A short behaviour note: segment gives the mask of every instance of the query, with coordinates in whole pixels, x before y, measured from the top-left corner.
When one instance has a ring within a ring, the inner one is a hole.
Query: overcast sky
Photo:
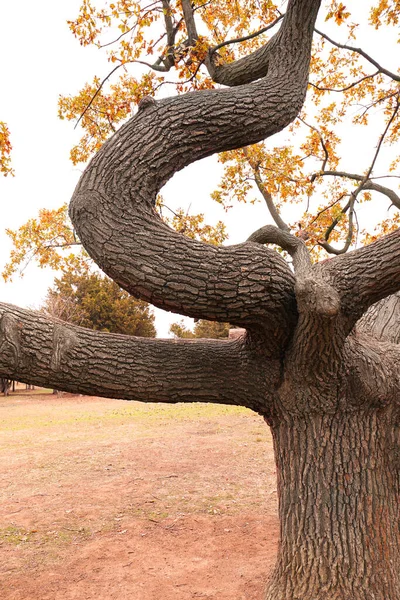
[[[69,31],[66,20],[76,18],[81,1],[55,2],[51,0],[23,1],[2,3],[0,15],[0,51],[2,58],[2,90],[0,96],[0,119],[8,123],[13,147],[12,161],[16,177],[0,178],[0,195],[2,207],[0,229],[0,268],[7,262],[11,245],[4,231],[7,228],[15,229],[37,214],[40,207],[56,208],[70,199],[82,169],[73,166],[68,157],[70,148],[79,138],[79,131],[74,131],[72,122],[60,121],[57,117],[57,95],[75,93],[95,74],[105,76],[110,68],[103,55],[94,48],[82,48]],[[216,159],[212,158],[178,175],[163,192],[164,197],[174,200],[180,197],[183,205],[189,197],[193,212],[212,212],[211,219],[240,219],[240,215],[228,215],[208,199],[210,192],[215,188],[219,178]],[[16,276],[12,282],[5,284],[0,278],[0,300],[22,306],[39,306],[55,274],[49,269],[41,269],[33,263],[26,270],[22,279]],[[179,319],[175,316],[163,317],[158,314],[157,323],[159,335],[167,335],[170,321]],[[231,242],[243,241],[253,231],[250,223],[231,235]],[[259,207],[260,213],[265,214],[265,208]]]
[[[82,48],[69,31],[66,20],[75,18],[82,0],[59,2],[52,0],[22,0],[18,2],[2,2],[0,13],[0,51],[2,58],[2,78],[0,98],[0,119],[9,125],[13,150],[12,160],[16,177],[0,178],[1,219],[0,230],[0,269],[7,260],[11,247],[4,228],[15,229],[38,213],[39,207],[56,208],[69,200],[82,170],[73,166],[68,157],[70,148],[79,138],[79,131],[74,131],[72,122],[60,121],[57,117],[57,95],[75,93],[95,74],[103,77],[109,72],[109,65],[102,54],[93,48]],[[214,157],[190,167],[172,180],[163,191],[163,196],[172,202],[185,204],[189,197],[193,212],[206,212],[211,220],[223,219],[227,222],[231,243],[242,242],[255,229],[267,221],[266,208],[261,204],[255,207],[240,206],[227,215],[209,199],[209,194],[216,186],[220,176]],[[39,306],[55,274],[48,269],[42,270],[32,264],[26,271],[23,279],[15,277],[13,283],[5,284],[0,279],[0,300],[24,306]],[[382,43],[373,43],[374,55],[388,67],[395,68],[395,53]],[[171,319],[163,317],[158,312],[157,323],[159,335],[166,336]],[[361,163],[365,146],[359,143],[358,158]],[[366,5],[360,1],[364,15]]]

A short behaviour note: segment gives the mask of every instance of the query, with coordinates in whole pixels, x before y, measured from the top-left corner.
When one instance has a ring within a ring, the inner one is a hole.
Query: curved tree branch
[[[310,255],[306,246],[302,239],[294,236],[287,231],[271,225],[266,225],[255,232],[249,237],[247,241],[254,242],[261,244],[266,244],[271,243],[279,246],[290,254],[293,260],[293,264],[296,275],[301,274],[303,275],[311,270],[311,262]]]
[[[244,41],[251,39],[271,29],[282,19],[284,15],[280,15],[277,19],[265,27],[251,35],[226,41],[209,49],[208,55],[204,62],[211,77],[215,82],[230,86],[238,85],[248,83],[266,75],[269,61],[267,55],[269,51],[266,46],[243,58],[228,64],[219,64],[216,52],[221,48],[227,45]],[[192,5],[191,0],[182,0],[182,7],[188,35],[187,45],[194,45],[199,36],[198,35],[194,14],[195,9]],[[250,67],[254,74],[249,77],[245,70]],[[254,73],[257,68],[257,75]]]
[[[395,340],[394,335],[392,340],[378,327],[368,331],[361,323],[346,340],[344,356],[346,365],[347,384],[363,402],[371,402],[374,407],[383,399],[393,405],[400,405],[398,392],[400,381],[400,346]],[[378,303],[374,312],[378,322],[382,315],[383,321],[388,318],[385,309],[386,302]],[[387,321],[389,326],[395,323]],[[399,322],[397,319],[397,332]]]
[[[349,201],[346,205],[341,212],[342,215],[346,214],[349,210],[348,226],[348,230],[345,242],[342,248],[338,249],[333,247],[328,241],[330,234],[339,222],[339,218],[335,218],[330,226],[327,230],[325,234],[325,241],[318,241],[319,245],[326,250],[329,254],[340,255],[345,254],[349,249],[351,245],[353,239],[354,225],[354,206],[357,195],[356,193],[352,193]]]
[[[279,375],[278,365],[273,362],[268,362],[262,353],[254,351],[244,337],[233,341],[219,340],[158,340],[98,332],[75,326],[45,316],[41,313],[25,310],[6,304],[0,304],[0,374],[20,381],[77,393],[148,402],[207,402],[243,405],[265,414],[269,396],[278,383]]]
[[[381,300],[375,304],[373,304],[356,324],[356,332],[365,334],[380,340],[396,344],[400,344],[400,293],[399,292]]]
[[[231,63],[218,65],[215,59],[215,49],[210,50],[209,59],[206,63],[211,78],[217,83],[228,86],[236,86],[249,83],[257,79],[265,77],[276,61],[280,52],[287,52],[284,48],[285,44],[294,45],[301,51],[301,47],[305,39],[312,39],[311,23],[315,21],[314,17],[320,5],[320,0],[291,0],[283,19],[283,23],[279,31],[270,39],[268,43],[252,53]],[[280,56],[283,61],[285,56]]]
[[[165,309],[196,317],[230,322],[247,328],[254,326],[264,328],[271,340],[271,352],[280,352],[287,339],[296,316],[293,289],[293,275],[284,261],[273,251],[250,244],[217,248],[189,240],[166,227],[154,212],[153,206],[158,191],[174,173],[196,160],[215,153],[255,143],[282,129],[294,119],[303,103],[307,85],[313,25],[319,8],[319,0],[291,0],[276,44],[284,44],[274,56],[268,77],[245,86],[193,93],[156,102],[141,111],[115,134],[93,159],[79,182],[70,206],[71,218],[87,251],[108,275],[134,295]]]
[[[400,290],[400,228],[394,232],[365,247],[347,253],[316,265],[317,271],[321,271],[322,275],[328,278],[339,293],[342,313],[346,320],[346,328],[349,333],[353,327],[370,306]]]

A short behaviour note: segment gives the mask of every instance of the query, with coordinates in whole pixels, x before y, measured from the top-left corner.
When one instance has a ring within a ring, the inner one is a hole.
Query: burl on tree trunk
[[[228,322],[246,329],[246,335],[235,340],[152,340],[90,331],[4,304],[0,305],[0,376],[68,391],[145,401],[176,402],[214,402],[245,405],[263,416],[272,429],[276,453],[281,534],[277,564],[266,591],[267,600],[400,600],[399,508],[400,504],[400,296],[400,230],[366,247],[313,266],[303,241],[271,225],[260,229],[248,242],[230,247],[214,247],[182,237],[162,223],[153,209],[157,192],[175,172],[192,162],[213,153],[255,143],[280,130],[294,119],[303,103],[307,85],[313,28],[320,0],[290,0],[280,31],[260,50],[230,65],[207,64],[214,79],[232,87],[195,93],[143,104],[136,115],[101,148],[82,176],[71,203],[70,216],[87,251],[108,275],[129,292],[162,308],[190,316]],[[267,243],[278,244],[292,256],[294,272],[277,252],[267,247]]]

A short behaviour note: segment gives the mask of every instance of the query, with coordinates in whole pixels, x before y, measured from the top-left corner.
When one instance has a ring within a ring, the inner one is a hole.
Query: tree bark
[[[254,81],[259,75],[254,71],[251,83],[228,89],[209,90],[162,100],[141,111],[117,132],[101,149],[92,160],[78,184],[70,205],[70,216],[85,248],[106,273],[127,291],[164,309],[199,318],[229,322],[239,326],[263,328],[271,343],[271,356],[277,357],[296,316],[293,293],[293,278],[286,264],[271,249],[245,244],[230,247],[216,248],[188,239],[165,226],[155,214],[153,206],[159,189],[178,171],[193,162],[214,153],[254,143],[281,130],[295,118],[303,103],[307,87],[313,27],[321,0],[290,0],[288,9],[269,56],[268,76]],[[247,74],[253,70],[248,65]]]
[[[228,86],[237,86],[246,84],[267,76],[282,59],[282,51],[289,64],[291,53],[302,52],[312,40],[315,17],[320,5],[320,0],[295,0],[288,3],[287,11],[285,15],[284,24],[278,32],[263,46],[254,52],[231,63],[219,64],[215,60],[216,55],[212,54],[206,63],[210,76],[216,82]]]
[[[208,402],[248,406],[255,411],[264,413],[271,393],[275,388],[280,377],[279,361],[270,361],[261,348],[251,343],[247,337],[234,340],[159,340],[98,332],[65,323],[36,312],[25,310],[6,304],[0,304],[0,373],[19,381],[70,392],[148,402]]]
[[[268,586],[265,600],[398,600],[400,592],[400,528],[399,500],[400,488],[399,475],[400,411],[391,407],[387,409],[361,408],[330,414],[309,414],[298,417],[285,415],[272,428],[277,463],[279,508],[281,540],[277,564]]]
[[[356,330],[371,336],[376,339],[382,340],[396,344],[400,344],[400,292],[385,298],[371,307],[356,324]]]

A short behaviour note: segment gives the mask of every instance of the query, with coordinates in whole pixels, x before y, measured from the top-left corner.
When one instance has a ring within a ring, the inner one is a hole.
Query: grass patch
[[[0,544],[14,546],[18,546],[22,544],[32,543],[43,545],[59,545],[68,544],[78,539],[80,541],[88,539],[92,536],[92,532],[90,528],[86,527],[62,527],[52,530],[47,531],[29,530],[13,525],[4,528],[0,529]]]
[[[23,528],[18,527],[14,525],[10,525],[10,526],[0,529],[0,542],[5,543],[11,545],[18,545],[22,543],[27,542],[32,537],[33,533]]]
[[[108,400],[105,407],[102,403],[92,404],[89,410],[86,404],[84,408],[78,404],[71,405],[61,399],[49,408],[38,405],[30,406],[23,418],[13,416],[13,407],[9,406],[7,414],[3,414],[0,420],[0,431],[21,431],[25,429],[47,429],[53,427],[75,425],[108,425],[135,423],[143,425],[159,423],[182,422],[213,419],[227,415],[239,415],[250,413],[248,409],[241,407],[199,403],[180,403],[173,405],[167,404],[130,402],[126,401],[116,401],[116,408],[110,409]],[[7,409],[4,405],[2,409]]]

